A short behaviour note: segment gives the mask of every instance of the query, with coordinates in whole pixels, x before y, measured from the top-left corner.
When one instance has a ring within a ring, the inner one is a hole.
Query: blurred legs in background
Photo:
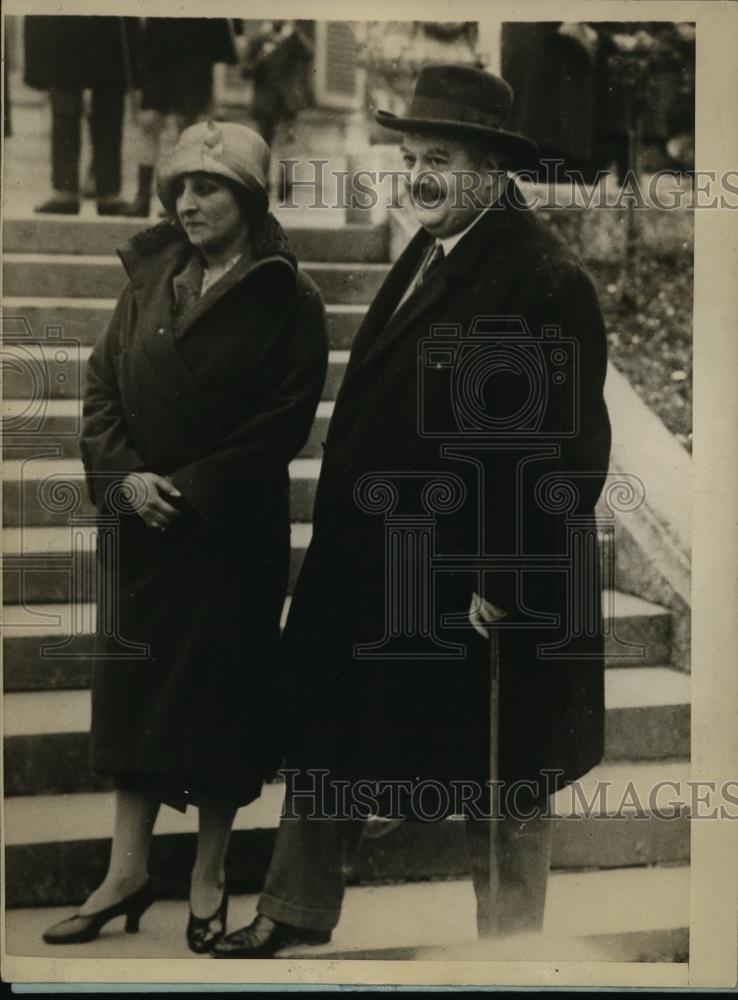
[[[55,214],[75,214],[79,213],[81,130],[83,111],[83,92],[52,89],[51,94],[52,128],[51,133],[51,150],[53,198],[37,207],[37,211]],[[118,198],[121,181],[121,155],[124,97],[124,91],[119,87],[96,86],[92,90],[90,125],[98,214],[121,214],[122,203]]]
[[[178,136],[183,129],[205,118],[211,106],[213,62],[209,57],[197,58],[190,51],[150,44],[150,48],[146,49],[142,65],[142,85],[141,108],[138,118],[139,132],[139,145],[137,192],[126,214],[135,217],[149,217],[156,165],[160,156],[162,139],[169,115]]]

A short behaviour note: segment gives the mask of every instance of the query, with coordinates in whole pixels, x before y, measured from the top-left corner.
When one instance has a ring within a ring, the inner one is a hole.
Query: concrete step
[[[90,694],[88,689],[52,689],[27,692],[10,692],[5,695],[5,720],[4,739],[6,796],[86,791],[106,787],[105,782],[91,775],[88,769],[88,735],[90,723]],[[621,760],[658,761],[688,756],[690,751],[690,677],[668,667],[606,670],[606,759],[611,762]]]
[[[3,299],[3,328],[6,345],[38,341],[50,344],[59,339],[76,343],[81,347],[93,345],[110,320],[115,304],[115,298],[84,298],[6,295]],[[349,348],[355,331],[366,310],[364,305],[328,304],[327,309],[328,329],[332,348],[341,350]]]
[[[614,961],[687,961],[689,906],[689,868],[675,867],[579,873],[555,872],[549,879],[543,935],[532,938],[527,935],[483,945],[477,943],[474,893],[470,880],[460,879],[397,885],[352,885],[346,890],[341,919],[329,944],[282,952],[282,958],[420,958],[471,961],[479,960]],[[139,935],[124,935],[120,921],[111,922],[95,942],[65,947],[64,958],[113,959],[150,958],[197,959],[188,951],[184,935],[188,905],[186,901],[159,899],[143,918]],[[7,954],[58,959],[59,947],[44,945],[41,936],[45,928],[68,915],[69,909],[48,905],[37,908],[12,909],[6,913],[6,950]],[[238,894],[231,897],[228,926],[231,931],[252,921],[256,911],[257,895]],[[83,899],[82,886],[77,886],[75,901]]]
[[[566,790],[556,797],[552,821],[555,825],[552,866],[557,870],[613,869],[656,864],[685,864],[689,858],[689,822],[683,794],[675,794],[672,787],[653,803],[663,810],[679,803],[678,815],[668,820],[658,819],[648,807],[651,790],[658,782],[671,781],[681,791],[690,774],[686,762],[663,762],[656,766],[636,763],[599,766],[580,782],[581,795],[595,806],[588,812],[572,807],[573,793]],[[5,812],[7,885],[6,897],[8,907],[70,904],[85,897],[104,873],[113,821],[111,792],[27,796],[7,799]],[[380,838],[365,838],[351,882],[408,881],[460,877],[469,873],[462,819],[450,819],[437,823],[401,824]],[[276,783],[266,786],[260,799],[237,812],[228,870],[235,891],[255,891],[262,886],[282,805],[283,785]],[[197,821],[194,809],[183,814],[163,806],[156,824],[152,860],[163,897],[180,897],[186,889],[183,875],[191,861]],[[607,781],[607,795],[600,803],[595,790]],[[633,791],[634,787],[645,810],[633,806]]]
[[[2,387],[4,400],[13,399],[42,406],[49,400],[78,400],[83,393],[86,376],[86,368],[92,347],[62,347],[49,344],[30,344],[26,345],[5,345],[3,349],[3,370]],[[330,350],[327,375],[322,394],[323,400],[334,400],[342,381],[350,351]]]
[[[82,417],[82,404],[80,399],[39,399],[37,403],[27,399],[5,399],[2,403],[3,435],[3,453],[7,459],[22,460],[43,454],[52,458],[80,459],[79,442]],[[327,434],[328,424],[333,411],[333,400],[325,400],[319,403],[309,438],[299,457],[317,458],[322,456],[322,444]]]
[[[71,218],[44,218],[36,216],[28,218],[5,218],[3,230],[3,248],[5,253],[25,254],[30,253],[90,255],[112,254],[121,245],[146,226],[141,220],[115,219],[106,220]],[[344,223],[340,228],[309,228],[290,225],[290,215],[285,211],[281,216],[292,249],[299,261],[381,262],[388,260],[388,227]]]
[[[6,604],[23,604],[64,603],[71,600],[95,601],[96,597],[94,532],[92,528],[84,528],[73,534],[70,527],[52,526],[5,528],[3,532],[3,596]],[[289,588],[292,593],[312,533],[311,524],[297,522],[292,525],[292,555]],[[304,454],[309,454],[321,445],[316,432],[312,439],[315,445],[305,449]],[[607,539],[600,539],[600,559],[604,558],[607,552]]]
[[[46,604],[6,605],[3,616],[4,644],[4,682],[7,691],[85,688],[89,686],[94,643],[95,613],[94,605],[75,606],[64,604]],[[613,668],[655,666],[670,663],[670,645],[671,623],[669,612],[659,606],[619,592],[605,592],[607,632],[606,651],[608,665]],[[640,660],[623,654],[630,654],[630,648],[623,645],[623,639],[641,644],[644,652]]]
[[[3,525],[11,527],[24,526],[62,526],[69,523],[71,516],[87,516],[95,513],[86,494],[81,460],[35,458],[26,461],[12,460],[4,462],[3,501]],[[292,516],[295,521],[310,522],[321,460],[300,458],[290,464]]]
[[[120,260],[116,256],[34,253],[5,253],[3,260],[4,289],[8,296],[37,296],[87,298],[115,298],[122,289],[126,279]],[[327,303],[364,304],[371,302],[389,270],[389,265],[381,263],[308,263],[302,267],[317,283]]]

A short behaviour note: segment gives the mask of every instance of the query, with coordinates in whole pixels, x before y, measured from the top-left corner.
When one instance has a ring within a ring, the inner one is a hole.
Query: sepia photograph
[[[7,6],[3,21],[2,333],[3,551],[3,979],[21,982],[468,984],[568,985],[735,984],[738,912],[735,638],[735,507],[734,375],[735,289],[727,288],[727,223],[738,218],[734,99],[723,82],[738,72],[699,47],[722,33],[736,40],[736,12],[719,3],[461,4],[462,21],[407,3],[396,19],[342,20],[339,5],[300,4],[300,19],[255,17],[298,5],[165,3],[64,9],[28,2]],[[708,948],[725,962],[710,982]]]

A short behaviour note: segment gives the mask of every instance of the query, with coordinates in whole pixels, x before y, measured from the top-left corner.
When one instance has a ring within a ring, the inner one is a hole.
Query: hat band
[[[469,124],[480,125],[497,129],[502,128],[505,123],[501,117],[463,103],[442,98],[431,98],[415,95],[405,116],[442,120],[452,120],[462,124]]]

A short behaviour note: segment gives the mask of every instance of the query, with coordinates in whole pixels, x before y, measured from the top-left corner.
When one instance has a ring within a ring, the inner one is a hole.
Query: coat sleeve
[[[492,550],[510,552],[510,541],[519,532],[526,552],[561,552],[566,536],[565,517],[571,514],[590,517],[604,484],[609,462],[611,438],[610,425],[603,392],[607,366],[607,348],[605,328],[595,289],[587,273],[572,260],[559,258],[545,263],[540,269],[532,269],[517,298],[519,314],[525,317],[533,337],[539,336],[544,327],[558,327],[567,358],[565,391],[552,389],[555,367],[552,348],[542,350],[547,397],[539,426],[542,446],[552,442],[556,453],[530,464],[528,473],[521,474],[523,453],[512,450],[500,453],[500,474],[491,478],[509,489],[515,480],[518,489],[504,496],[492,486],[486,506],[486,523],[491,526]],[[514,609],[516,602],[515,580],[511,573],[485,573],[485,598],[504,610]],[[556,515],[536,490],[547,482],[563,482],[562,499],[568,489],[572,504],[565,514]]]
[[[248,490],[282,474],[292,459],[299,454],[309,435],[326,376],[328,353],[328,340],[324,305],[317,290],[307,289],[301,296],[289,324],[289,329],[276,366],[270,373],[274,386],[262,409],[205,449],[191,462],[175,471],[170,477],[189,505],[206,522],[214,523],[227,510],[232,509],[240,489]]]
[[[120,339],[122,329],[133,322],[134,300],[129,286],[122,294],[107,328],[94,347],[87,365],[83,407],[83,425],[80,447],[90,499],[98,508],[102,505],[106,491],[133,471],[140,471],[146,468],[132,441],[123,409],[114,362],[114,358]]]

